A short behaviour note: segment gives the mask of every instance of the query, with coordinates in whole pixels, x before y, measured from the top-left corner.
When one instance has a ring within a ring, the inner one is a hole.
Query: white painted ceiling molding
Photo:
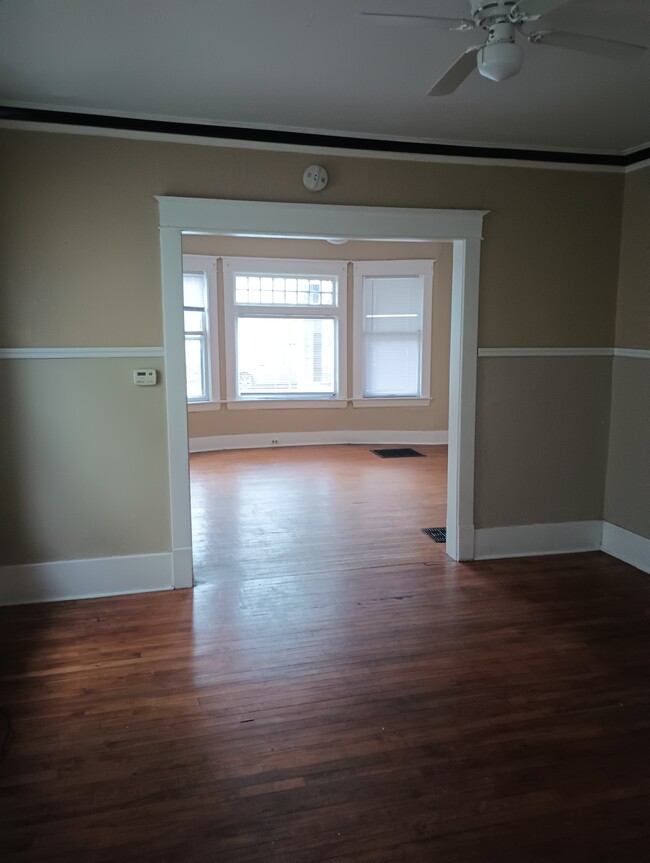
[[[334,156],[350,158],[473,166],[494,166],[516,168],[579,172],[626,174],[650,165],[650,158],[630,165],[607,164],[608,157],[619,154],[591,151],[585,154],[595,161],[585,163],[570,160],[571,154],[567,152],[565,161],[547,158],[542,150],[535,156],[532,151],[527,155],[509,156],[507,151],[515,148],[500,147],[500,155],[479,155],[481,148],[476,146],[476,155],[447,155],[422,152],[411,152],[401,149],[400,139],[394,139],[394,150],[373,149],[372,139],[357,139],[369,141],[367,148],[346,146],[344,137],[340,146],[319,146],[308,143],[300,144],[260,141],[241,138],[220,138],[208,133],[204,135],[99,127],[89,125],[2,119],[0,117],[0,128],[39,132],[115,138],[129,140],[162,142],[219,148],[309,154],[310,158],[316,156]],[[644,150],[650,147],[650,143],[634,149]],[[561,160],[563,152],[555,151]],[[472,149],[469,145],[465,152],[470,153]]]

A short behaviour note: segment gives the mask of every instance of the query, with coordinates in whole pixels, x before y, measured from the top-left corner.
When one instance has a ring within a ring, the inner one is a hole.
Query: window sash
[[[216,284],[216,257],[211,256],[183,254],[183,289],[184,327],[187,313],[201,313],[201,326],[197,328],[197,320],[191,320],[192,326],[184,329],[186,354],[186,399],[189,404],[216,401],[220,399],[219,388]],[[191,344],[200,345],[200,370],[194,369],[194,378],[190,381],[190,358],[187,352]],[[195,281],[193,285],[187,285],[186,279]],[[197,281],[203,282],[201,291]],[[201,381],[197,389],[197,379]],[[189,389],[193,384],[192,395]],[[190,302],[185,302],[186,297]]]
[[[305,272],[291,274],[282,272],[244,272],[238,269],[233,273],[234,301],[236,306],[244,308],[267,307],[281,309],[307,309],[317,311],[325,310],[329,313],[338,306],[338,278],[334,275],[310,275],[308,271],[310,262],[306,262]]]
[[[184,271],[183,276],[188,275],[192,277],[204,276],[205,305],[201,306],[191,305],[184,305],[184,324],[187,320],[187,312],[191,315],[201,314],[201,327],[197,329],[184,328],[185,341],[186,377],[186,397],[188,402],[195,402],[206,401],[209,397],[209,383],[208,356],[209,350],[208,333],[207,294],[208,290],[207,281],[207,274]],[[191,345],[199,345],[200,356],[198,370],[192,361],[191,354]],[[197,377],[199,382],[197,392]]]
[[[354,265],[354,315],[355,321],[353,341],[355,352],[354,383],[354,400],[428,400],[430,396],[431,348],[431,316],[433,281],[433,261],[394,261],[360,262]],[[391,298],[391,281],[394,281],[395,301]]]
[[[346,298],[347,262],[282,259],[255,259],[223,258],[226,349],[227,364],[226,371],[228,401],[238,402],[273,401],[328,400],[345,398],[346,392]],[[332,385],[326,388],[293,386],[260,388],[256,391],[245,392],[240,385],[239,374],[247,370],[241,368],[238,344],[239,321],[248,319],[263,319],[279,321],[318,320],[323,322],[332,321],[333,354],[330,362],[333,372]],[[258,302],[237,302],[236,277],[241,275],[291,279],[303,278],[315,282],[332,282],[332,304],[270,302],[266,303]]]
[[[208,382],[207,365],[206,333],[185,333],[186,384],[186,396],[188,402],[205,401],[208,395],[207,386]],[[194,368],[191,359],[191,345],[199,344],[199,358],[198,369]],[[193,391],[193,387],[197,387],[198,382],[198,391]]]
[[[363,341],[364,383],[363,398],[421,398],[421,350],[422,342],[421,333],[415,333],[365,333]]]

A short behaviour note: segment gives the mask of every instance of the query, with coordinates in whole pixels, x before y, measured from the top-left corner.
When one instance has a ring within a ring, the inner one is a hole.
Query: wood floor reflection
[[[339,568],[375,567],[440,560],[446,549],[421,533],[421,528],[445,526],[446,517],[447,448],[443,446],[417,446],[424,458],[385,459],[374,454],[367,445],[300,447],[196,454],[191,457],[193,542],[195,573],[199,582],[231,575],[321,572]]]
[[[0,706],[13,725],[13,740],[0,763],[0,857],[4,863],[525,863],[646,863],[650,858],[650,627],[650,577],[602,553],[457,564],[418,529],[444,523],[444,450],[426,450],[426,458],[385,462],[357,446],[203,455],[192,458],[198,586],[194,589],[0,609]]]

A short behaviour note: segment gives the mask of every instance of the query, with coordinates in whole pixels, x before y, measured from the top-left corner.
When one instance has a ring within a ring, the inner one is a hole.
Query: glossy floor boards
[[[198,587],[190,590],[0,609],[0,704],[12,721],[14,740],[0,766],[0,858],[6,863],[307,863],[643,863],[650,859],[650,577],[601,553],[457,564],[418,530],[437,516],[414,490],[422,471],[436,471],[433,456],[390,463],[343,447],[318,463],[317,452],[287,450],[288,459],[252,452],[235,467],[234,454],[192,460],[205,468],[206,496],[213,481],[224,489],[220,511],[205,507]],[[276,501],[261,500],[262,476],[282,476]],[[297,559],[284,564],[277,548],[292,548]]]
[[[425,457],[388,459],[375,456],[370,446],[338,445],[207,453],[191,455],[192,515],[195,577],[199,583],[221,578],[225,573],[242,575],[268,573],[278,566],[283,573],[323,572],[338,567],[379,566],[441,560],[446,549],[421,533],[421,528],[446,526],[447,447],[443,446],[415,447]]]

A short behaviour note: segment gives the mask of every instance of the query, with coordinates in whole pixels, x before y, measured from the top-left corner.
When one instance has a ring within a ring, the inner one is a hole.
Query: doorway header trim
[[[482,239],[482,221],[489,211],[479,210],[398,209],[394,208],[339,205],[325,205],[157,196],[161,228],[175,228],[184,232],[283,238],[320,238],[398,241],[418,240],[443,242],[464,239]]]

